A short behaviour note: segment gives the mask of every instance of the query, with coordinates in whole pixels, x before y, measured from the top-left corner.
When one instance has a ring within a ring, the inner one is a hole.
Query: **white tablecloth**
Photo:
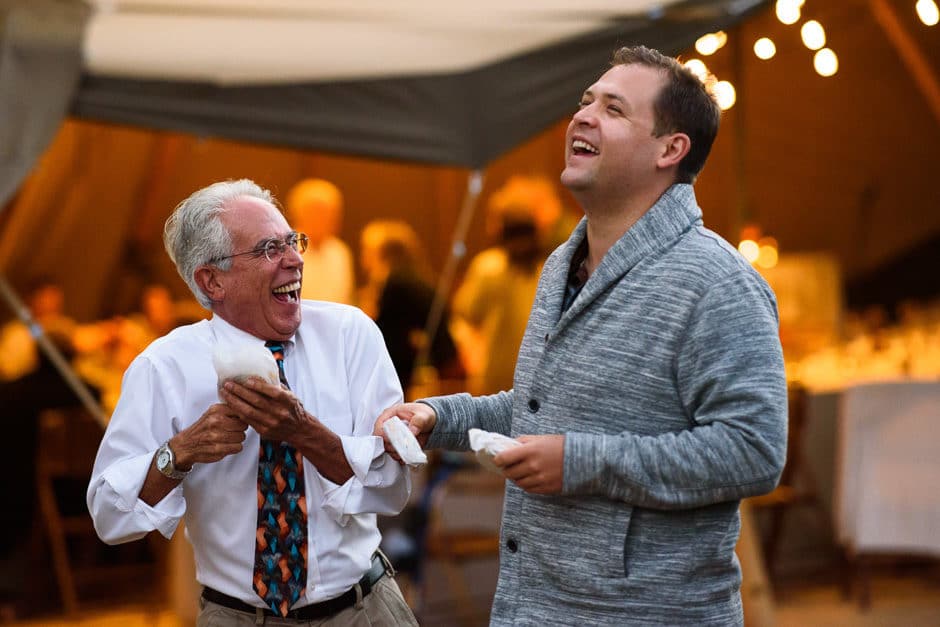
[[[851,386],[844,390],[840,407],[835,491],[837,540],[855,554],[896,553],[940,556],[940,382],[892,382]]]

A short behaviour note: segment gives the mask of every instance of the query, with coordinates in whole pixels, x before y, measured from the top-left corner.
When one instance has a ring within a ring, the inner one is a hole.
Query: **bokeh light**
[[[776,53],[776,47],[773,41],[767,37],[762,37],[755,42],[754,47],[754,53],[759,59],[766,60],[771,59]]]
[[[814,55],[814,67],[817,73],[824,77],[828,77],[834,75],[838,70],[838,59],[834,51],[828,48],[823,48]]]

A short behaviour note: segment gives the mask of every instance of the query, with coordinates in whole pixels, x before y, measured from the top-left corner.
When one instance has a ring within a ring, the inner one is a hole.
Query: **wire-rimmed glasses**
[[[259,258],[263,256],[270,262],[275,263],[280,261],[288,248],[290,248],[302,254],[307,248],[309,240],[307,234],[296,232],[292,232],[283,238],[272,238],[265,240],[251,250],[213,259],[209,263],[215,263],[240,256],[250,256],[255,258]]]

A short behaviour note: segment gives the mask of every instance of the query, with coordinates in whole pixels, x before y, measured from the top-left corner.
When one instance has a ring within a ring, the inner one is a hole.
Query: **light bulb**
[[[809,20],[801,26],[801,37],[805,46],[811,50],[817,50],[823,47],[826,42],[826,37],[825,32],[821,24],[815,20]]]
[[[685,62],[684,65],[703,82],[704,82],[708,74],[708,70],[705,64],[701,60],[693,58]]]
[[[838,70],[838,59],[835,53],[830,48],[823,48],[816,52],[814,56],[814,67],[818,74],[824,77],[828,77],[834,75]]]
[[[755,263],[759,256],[760,248],[756,241],[747,239],[740,241],[738,249],[748,262]]]
[[[698,52],[704,56],[712,55],[725,44],[727,40],[727,35],[721,31],[714,33],[709,33],[699,38],[695,43],[695,47]]]
[[[915,6],[916,11],[920,20],[927,26],[935,26],[940,20],[940,12],[936,3],[934,0],[918,0]]]
[[[792,0],[777,0],[775,8],[776,15],[779,21],[786,25],[791,25],[799,21],[801,13],[800,8],[801,4]]]
[[[734,86],[728,81],[721,80],[715,83],[712,89],[719,107],[723,110],[728,110],[736,103],[736,92]]]
[[[776,48],[774,43],[770,38],[762,37],[755,42],[754,47],[754,54],[760,59],[767,60],[776,55]]]

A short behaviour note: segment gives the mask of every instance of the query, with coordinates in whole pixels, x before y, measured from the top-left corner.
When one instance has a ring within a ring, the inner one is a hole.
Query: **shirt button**
[[[510,552],[515,553],[518,551],[518,542],[514,539],[511,538],[506,541],[506,547]]]
[[[540,406],[539,401],[533,398],[528,401],[528,407],[531,412],[534,413],[538,411]]]

